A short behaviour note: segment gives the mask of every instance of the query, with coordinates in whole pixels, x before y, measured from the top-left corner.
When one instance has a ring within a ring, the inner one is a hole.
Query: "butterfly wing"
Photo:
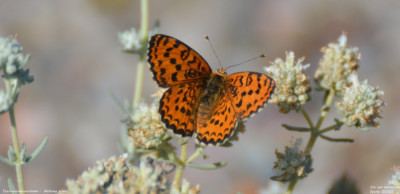
[[[225,86],[224,85],[225,90],[218,102],[211,117],[206,123],[206,125],[197,127],[197,140],[205,144],[214,144],[212,145],[224,144],[234,133],[240,121],[244,121],[249,117],[258,112],[264,107],[273,92],[275,87],[274,80],[263,74],[250,72],[240,72],[242,73],[237,73],[227,76],[227,80]]]
[[[273,92],[275,87],[275,83],[273,79],[264,74],[253,72],[238,72],[240,73],[235,73],[228,76],[225,88],[227,89],[227,92],[231,101],[237,117],[244,120],[256,113],[262,110],[262,109],[266,104]]]
[[[169,88],[163,95],[160,101],[159,111],[161,115],[161,118],[168,128],[173,129],[175,134],[179,134],[183,136],[192,136],[194,129],[194,120],[196,99],[200,95],[202,82],[194,82],[187,84],[183,84]]]
[[[148,60],[154,78],[160,87],[169,87],[181,84],[195,81],[199,79],[204,79],[210,77],[212,70],[206,61],[194,50],[184,43],[172,37],[160,34],[153,35],[149,41]]]
[[[234,108],[229,98],[226,94],[223,94],[219,100],[209,120],[207,120],[204,126],[197,126],[197,140],[205,144],[211,144],[215,145],[224,144],[233,134],[235,128],[236,128],[238,119],[235,115]]]

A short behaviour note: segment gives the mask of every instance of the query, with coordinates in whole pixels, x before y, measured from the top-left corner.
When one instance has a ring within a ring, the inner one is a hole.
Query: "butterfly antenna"
[[[222,64],[220,60],[217,55],[215,50],[209,39],[208,35],[205,35],[204,37],[208,42],[213,51],[214,54],[218,61],[221,68],[222,68]]]
[[[249,59],[237,64],[226,67],[226,69],[237,66],[241,65],[248,62],[259,58],[264,58],[268,56],[265,54],[263,54],[261,55],[260,56]]]

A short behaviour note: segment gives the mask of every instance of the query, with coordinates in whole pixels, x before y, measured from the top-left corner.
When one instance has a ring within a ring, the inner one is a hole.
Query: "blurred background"
[[[388,105],[383,108],[383,119],[380,127],[364,132],[351,128],[343,127],[341,131],[328,133],[334,137],[355,138],[355,143],[333,143],[318,139],[312,153],[314,172],[296,185],[295,193],[326,193],[333,181],[346,172],[356,180],[359,190],[368,194],[371,185],[386,185],[393,173],[391,167],[400,165],[400,140],[398,109],[400,75],[400,0],[349,1],[345,0],[264,1],[222,0],[187,1],[164,0],[150,2],[150,25],[158,19],[161,23],[160,32],[178,38],[199,52],[210,64],[214,70],[219,68],[218,62],[203,35],[208,34],[224,67],[264,53],[269,54],[267,59],[261,59],[230,69],[228,73],[240,71],[256,71],[263,72],[263,68],[277,57],[285,58],[285,51],[293,50],[297,57],[306,56],[305,63],[312,64],[307,73],[312,78],[321,56],[320,49],[330,42],[336,41],[343,31],[347,32],[349,45],[359,47],[362,57],[359,70],[359,80],[368,79],[369,85],[378,86],[385,92],[384,99]],[[119,139],[122,116],[117,109],[107,91],[111,89],[119,98],[131,101],[134,85],[137,56],[123,53],[116,33],[140,26],[140,1],[119,0],[21,1],[6,0],[0,3],[0,36],[18,35],[18,39],[24,47],[24,52],[32,55],[28,65],[36,81],[23,87],[15,110],[20,142],[26,143],[30,154],[45,136],[49,136],[49,144],[38,158],[23,168],[26,189],[59,189],[64,187],[67,178],[76,178],[96,161],[120,154],[117,147]],[[299,137],[303,138],[303,148],[310,135],[287,131],[280,127],[282,123],[301,126],[307,126],[301,114],[291,113],[283,116],[274,105],[270,105],[246,123],[246,131],[231,148],[209,147],[204,152],[210,156],[206,161],[198,160],[199,163],[222,161],[228,161],[227,167],[214,171],[186,170],[183,176],[193,184],[200,184],[202,193],[256,193],[268,185],[275,159],[274,150],[282,151]],[[11,140],[9,117],[4,113],[0,118],[0,154],[6,156]],[[316,123],[323,96],[313,90],[313,100],[304,106]],[[145,74],[144,102],[152,102],[151,95],[158,89],[147,68]],[[0,188],[6,188],[7,178],[12,177],[15,181],[15,169],[0,162]],[[337,115],[332,110],[324,124],[329,126]]]

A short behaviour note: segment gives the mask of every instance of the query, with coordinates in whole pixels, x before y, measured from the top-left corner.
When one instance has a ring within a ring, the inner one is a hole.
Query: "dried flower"
[[[23,55],[23,49],[22,45],[18,42],[16,38],[12,37],[10,38],[6,38],[0,37],[0,66],[1,78],[3,79],[5,86],[5,90],[0,90],[0,114],[5,112],[17,101],[19,94],[21,84],[22,85],[29,83],[33,81],[33,77],[29,75],[29,69],[23,69],[29,59],[29,55]]]
[[[328,193],[329,194],[340,194],[347,193],[356,194],[360,193],[358,189],[355,181],[347,176],[346,174],[343,174],[341,178],[336,180],[330,189]]]
[[[340,94],[343,88],[349,85],[347,78],[350,74],[358,68],[358,63],[362,56],[358,52],[358,47],[347,47],[347,36],[343,33],[339,38],[337,43],[331,43],[327,46],[322,48],[323,56],[320,62],[317,70],[315,74],[315,80],[321,89],[327,90],[334,89],[336,94]]]
[[[190,183],[191,182],[188,182],[184,177],[182,181],[182,185],[181,187],[178,185],[173,185],[171,189],[171,194],[196,194],[200,193],[200,186],[199,184],[195,186],[191,186]]]
[[[394,191],[393,193],[397,193],[396,194],[400,193],[400,167],[393,167],[394,174],[393,174],[391,179],[389,180],[388,185],[393,187]]]
[[[268,75],[275,79],[276,84],[276,88],[274,93],[271,97],[270,103],[276,103],[279,108],[281,113],[287,113],[291,110],[299,111],[304,104],[311,99],[310,94],[311,90],[309,78],[302,72],[311,66],[309,64],[303,65],[304,58],[299,58],[295,64],[295,56],[293,52],[288,52],[290,53],[286,53],[286,61],[281,60],[283,59],[278,58],[273,62],[271,66],[264,68]]]
[[[285,153],[281,153],[276,150],[275,153],[278,159],[274,164],[275,164],[273,168],[275,169],[277,175],[270,178],[273,180],[284,182],[297,180],[306,177],[313,169],[311,168],[312,162],[311,155],[308,154],[299,150],[299,147],[301,143],[301,139],[297,139],[295,144],[291,147],[285,147]]]
[[[66,185],[69,193],[168,193],[169,184],[166,178],[166,175],[174,170],[175,166],[170,164],[157,162],[150,158],[141,158],[139,166],[131,165],[128,160],[127,153],[117,158],[114,156],[106,160],[98,161],[95,166],[82,173],[82,175],[76,180],[67,180]]]
[[[142,102],[135,111],[128,124],[128,134],[133,140],[135,144],[136,148],[145,149],[149,149],[156,148],[164,142],[172,138],[173,134],[167,130],[165,124],[161,121],[161,117],[158,111],[159,109],[158,98],[156,98],[152,104],[148,105]]]
[[[361,83],[359,82],[357,74],[354,73],[349,76],[349,83],[352,84],[348,87],[344,88],[343,93],[344,95],[341,101],[336,103],[336,107],[339,113],[344,116],[343,121],[348,126],[354,126],[358,128],[366,130],[369,127],[378,127],[380,123],[374,119],[381,118],[380,113],[383,112],[379,109],[385,104],[382,98],[384,92],[375,87],[368,85],[367,80]]]
[[[5,77],[16,76],[17,73],[21,73],[22,72],[18,72],[26,65],[26,63],[30,56],[28,55],[23,55],[23,49],[22,45],[18,42],[16,38],[12,37],[10,38],[6,38],[0,37],[0,68],[3,72]]]
[[[9,109],[12,104],[12,102],[11,97],[9,92],[6,92],[2,90],[0,90],[0,114],[5,112]]]

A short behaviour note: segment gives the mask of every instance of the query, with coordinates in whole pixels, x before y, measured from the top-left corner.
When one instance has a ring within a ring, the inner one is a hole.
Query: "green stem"
[[[138,62],[137,66],[136,75],[136,82],[134,92],[132,105],[135,110],[138,106],[138,105],[140,102],[142,94],[143,87],[143,83],[145,67],[145,61],[143,61],[142,59]]]
[[[320,128],[326,116],[330,109],[331,104],[332,104],[335,93],[334,92],[332,88],[331,90],[327,91],[327,95],[328,95],[326,99],[322,109],[321,108],[321,113],[316,126],[311,132],[311,136],[306,147],[305,152],[310,154],[313,147],[318,137],[320,132]]]
[[[208,164],[197,164],[191,163],[187,164],[188,167],[204,170],[214,170],[220,168],[221,168],[227,165],[227,163],[225,162],[216,162],[218,163]]]
[[[290,181],[288,188],[286,192],[286,194],[291,194],[297,182],[298,181],[292,181],[291,183]]]
[[[314,128],[313,124],[309,116],[303,107],[301,110],[301,112],[306,120],[310,127],[310,128]]]
[[[335,142],[346,142],[350,143],[354,142],[354,140],[350,138],[334,138],[326,136],[321,134],[320,137],[328,141]]]
[[[141,0],[141,27],[140,25],[141,39],[143,40],[147,40],[148,32],[148,19],[149,17],[148,0]]]
[[[331,104],[333,101],[333,100],[335,93],[332,88],[328,92],[327,90],[327,95],[328,95],[322,109],[321,114],[317,123],[316,128],[318,130],[319,130],[326,116],[330,109]]]
[[[18,186],[19,191],[23,194],[25,193],[24,190],[23,178],[22,171],[22,163],[20,153],[19,143],[17,130],[16,125],[14,110],[14,106],[13,105],[9,108],[9,112],[11,127],[12,136],[14,151],[15,151],[16,161],[15,167]]]
[[[183,166],[185,165],[184,162],[179,159],[166,143],[163,143],[161,144],[164,149],[166,152],[167,154],[168,152],[168,158],[171,162],[172,161],[176,162],[179,166]]]
[[[137,65],[136,78],[136,82],[133,96],[132,105],[134,109],[137,107],[140,102],[142,94],[143,86],[144,73],[146,66],[146,49],[140,49],[144,51],[140,53],[140,59]],[[144,43],[145,47],[146,47],[148,35],[148,17],[149,13],[148,8],[148,0],[141,0],[141,21],[140,32],[141,42]]]
[[[187,159],[186,164],[188,164],[192,162],[193,160],[202,155],[202,151],[203,152],[205,147],[203,146],[201,146],[197,148],[195,152],[196,153],[194,153]]]
[[[335,93],[332,88],[328,91],[326,91],[327,98],[325,100],[323,107],[322,107],[320,116],[316,125],[316,126],[311,128],[311,135],[309,140],[305,149],[305,153],[306,153],[310,154],[317,139],[320,134],[320,128],[326,116],[330,109],[330,107],[333,101]],[[297,182],[297,178],[296,180],[290,182],[289,187],[288,185],[287,193],[289,193],[290,194],[293,190]],[[310,126],[313,126],[311,121],[305,111],[301,110],[303,114]]]
[[[338,129],[338,124],[334,124],[330,126],[320,130],[319,133],[320,131],[320,135],[321,134],[325,133],[329,131]]]
[[[174,186],[178,186],[180,183],[181,178],[183,173],[184,167],[185,169],[186,159],[188,145],[186,144],[182,145],[181,153],[180,158],[180,159],[183,163],[184,164],[183,166],[179,166],[177,167],[177,171],[176,171],[173,183]]]

